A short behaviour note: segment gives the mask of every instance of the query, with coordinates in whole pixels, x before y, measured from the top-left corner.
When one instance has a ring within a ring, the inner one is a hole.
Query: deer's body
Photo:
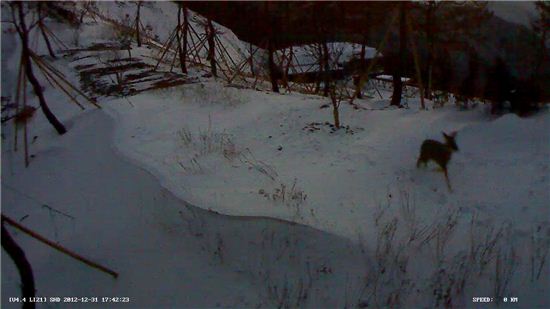
[[[420,155],[417,162],[417,167],[420,167],[421,164],[426,165],[430,159],[431,160],[438,164],[442,169],[444,173],[449,190],[451,190],[450,182],[448,177],[447,166],[451,158],[454,151],[458,151],[458,147],[455,141],[456,133],[452,133],[449,135],[442,133],[445,139],[445,143],[440,142],[435,140],[426,140],[422,143],[420,151]]]

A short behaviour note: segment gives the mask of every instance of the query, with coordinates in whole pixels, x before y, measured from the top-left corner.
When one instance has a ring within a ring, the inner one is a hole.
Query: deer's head
[[[447,145],[452,149],[455,151],[459,151],[459,149],[456,143],[455,137],[456,137],[457,132],[455,131],[448,134],[447,134],[444,132],[442,132],[443,135]]]

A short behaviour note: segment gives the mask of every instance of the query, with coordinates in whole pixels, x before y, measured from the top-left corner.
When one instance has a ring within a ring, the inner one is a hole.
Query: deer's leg
[[[445,177],[448,188],[452,193],[452,187],[451,189],[450,181],[448,177],[447,169],[445,168],[443,168],[443,170]]]
[[[427,160],[421,155],[418,159],[416,164],[417,168],[420,168],[421,166],[426,167],[427,165]]]

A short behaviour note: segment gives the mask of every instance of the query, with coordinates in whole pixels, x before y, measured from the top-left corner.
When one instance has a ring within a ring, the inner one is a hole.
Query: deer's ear
[[[444,137],[449,137],[446,133],[442,131],[441,133],[442,133]]]
[[[456,137],[457,133],[457,131],[454,131],[450,133],[450,137],[454,137],[452,138]]]

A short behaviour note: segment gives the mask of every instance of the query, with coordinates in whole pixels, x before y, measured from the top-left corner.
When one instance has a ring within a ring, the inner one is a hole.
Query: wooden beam
[[[5,222],[9,224],[30,236],[51,247],[89,266],[97,269],[101,271],[109,274],[115,278],[118,278],[118,273],[110,269],[92,261],[81,256],[48,239],[33,231],[23,226],[14,220],[2,214],[1,216],[2,222]]]

